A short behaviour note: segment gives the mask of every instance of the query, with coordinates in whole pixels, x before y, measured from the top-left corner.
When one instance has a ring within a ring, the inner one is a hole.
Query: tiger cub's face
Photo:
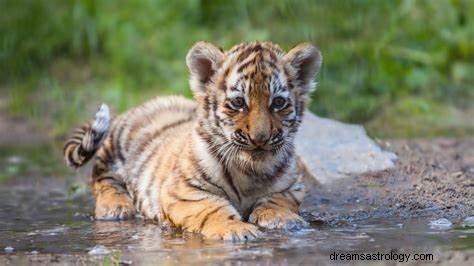
[[[319,50],[310,44],[300,44],[287,53],[283,52],[278,46],[271,43],[246,43],[238,45],[225,52],[209,43],[199,42],[187,54],[187,64],[191,73],[191,87],[200,106],[201,135],[209,139],[207,142],[218,143],[217,152],[224,156],[233,156],[244,160],[259,161],[270,159],[279,153],[291,152],[293,147],[293,139],[301,120],[308,96],[314,87],[314,77],[321,65],[321,56]]]

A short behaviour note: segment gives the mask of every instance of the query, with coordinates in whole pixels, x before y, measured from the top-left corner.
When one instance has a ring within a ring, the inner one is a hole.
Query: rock
[[[384,170],[393,167],[397,157],[394,153],[382,150],[373,140],[368,137],[365,130],[362,126],[347,124],[333,120],[319,117],[308,111],[306,113],[301,127],[296,138],[296,150],[306,164],[308,168],[320,183],[325,183],[354,174],[360,174],[366,172]]]
[[[4,248],[4,251],[7,253],[12,253],[14,250],[14,248],[10,246],[8,246]]]
[[[90,255],[106,255],[110,253],[110,250],[105,247],[106,246],[100,245],[96,245],[87,253]]]
[[[431,229],[438,230],[445,230],[449,229],[453,226],[452,222],[445,218],[441,218],[441,219],[430,221],[429,225]]]
[[[474,227],[474,216],[470,216],[468,217],[467,217],[463,220],[462,225],[464,227]]]
[[[7,162],[10,164],[12,164],[16,165],[21,163],[25,160],[22,157],[18,156],[11,156],[7,158]]]

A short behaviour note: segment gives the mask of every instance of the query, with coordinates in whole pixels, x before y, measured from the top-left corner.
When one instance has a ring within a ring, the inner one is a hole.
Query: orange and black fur
[[[300,227],[306,223],[297,213],[305,192],[294,149],[293,140],[300,124],[309,94],[314,88],[314,77],[321,65],[321,56],[319,50],[310,44],[300,44],[285,54],[277,45],[267,42],[260,42],[240,44],[225,52],[208,43],[200,42],[192,47],[187,56],[187,62],[191,75],[191,85],[196,102],[179,97],[158,97],[115,117],[111,117],[107,106],[103,105],[92,122],[78,129],[66,143],[64,149],[65,161],[74,168],[80,167],[95,155],[92,186],[96,201],[95,214],[98,219],[123,219],[132,217],[138,212],[148,219],[153,219],[164,225],[171,225],[192,232],[200,233],[207,238],[233,240],[253,239],[260,234],[259,228],[288,229]]]

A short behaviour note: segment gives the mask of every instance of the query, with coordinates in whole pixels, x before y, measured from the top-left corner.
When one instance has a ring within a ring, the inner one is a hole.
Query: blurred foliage
[[[105,101],[122,111],[154,95],[169,94],[181,94],[191,97],[187,82],[188,76],[184,58],[188,49],[198,40],[208,40],[226,49],[243,41],[270,40],[288,49],[302,40],[319,45],[324,57],[322,73],[318,76],[319,88],[313,96],[311,109],[320,115],[352,122],[368,123],[372,134],[383,136],[425,135],[424,131],[418,132],[403,122],[405,117],[415,117],[414,121],[431,127],[435,125],[448,130],[432,131],[444,135],[450,135],[451,124],[446,127],[443,121],[450,120],[452,115],[466,116],[465,112],[452,112],[448,110],[465,110],[474,107],[474,0],[447,0],[429,1],[401,0],[397,1],[355,0],[337,1],[243,0],[239,1],[209,0],[166,1],[162,0],[96,0],[0,0],[0,85],[8,94],[10,112],[29,117],[51,129],[52,136],[62,135],[76,123],[91,114],[101,101]],[[429,114],[417,112],[419,106],[428,106]],[[392,128],[402,131],[395,134],[390,133]],[[431,121],[440,118],[440,123]]]
[[[0,184],[13,178],[18,177],[28,177],[47,176],[54,177],[58,176],[60,177],[65,175],[69,172],[61,162],[60,148],[50,143],[29,147],[23,146],[12,146],[8,147],[2,146],[2,151],[0,154],[0,175]],[[49,156],[45,156],[46,153]]]
[[[420,98],[404,98],[389,106],[385,107],[381,114],[378,115],[370,121],[366,123],[367,128],[371,133],[375,132],[377,137],[383,138],[392,137],[424,137],[447,136],[457,136],[474,135],[474,109],[466,110],[463,112],[456,108],[426,99]]]

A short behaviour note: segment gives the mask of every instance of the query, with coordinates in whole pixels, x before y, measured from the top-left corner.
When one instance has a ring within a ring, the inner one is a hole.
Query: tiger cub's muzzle
[[[258,134],[253,137],[250,134],[246,133],[239,129],[235,131],[232,135],[232,139],[233,143],[243,150],[254,151],[270,151],[275,150],[281,147],[284,143],[283,133],[279,130],[272,133],[266,133]]]

